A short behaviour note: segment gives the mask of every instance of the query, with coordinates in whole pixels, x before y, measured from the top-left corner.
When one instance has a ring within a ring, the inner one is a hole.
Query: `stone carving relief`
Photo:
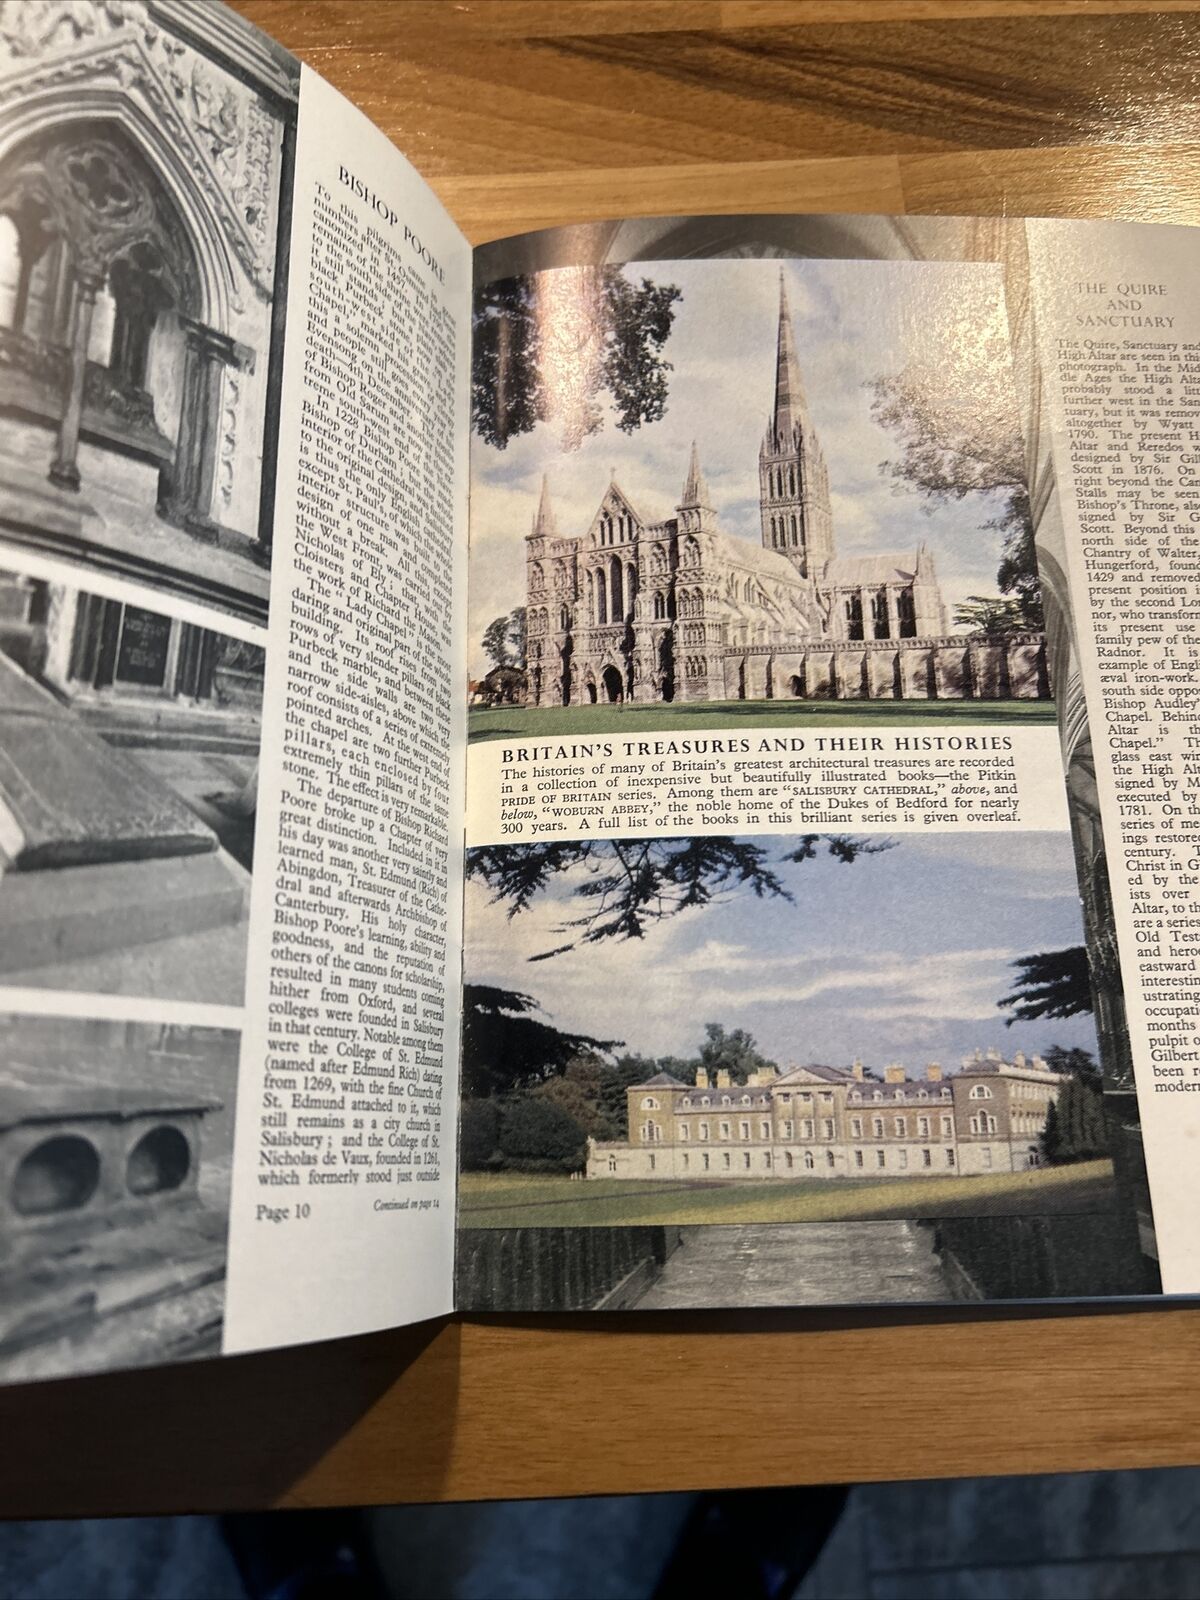
[[[277,161],[277,121],[248,87],[227,76],[158,24],[144,0],[0,0],[0,112],[10,103],[67,85],[116,82],[122,90],[141,93],[167,136],[189,162],[193,174],[214,207],[233,251],[261,299],[271,298],[275,233],[271,225],[271,184]]]
[[[218,474],[219,490],[222,504],[227,510],[231,503],[234,482],[241,379],[237,371],[227,367],[224,372],[219,469]]]

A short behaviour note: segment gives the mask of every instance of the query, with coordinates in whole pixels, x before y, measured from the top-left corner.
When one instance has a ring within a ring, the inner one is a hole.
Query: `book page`
[[[349,105],[238,16],[221,8],[92,7],[64,28],[56,7],[6,7],[0,22],[0,935],[0,1381],[21,1381],[350,1333],[444,1310],[450,1305],[458,1016],[462,556],[465,540],[466,244],[411,168]]]
[[[1139,1195],[1143,1232],[1156,1243],[1165,1291],[1192,1294],[1200,1290],[1200,1249],[1191,1220],[1198,1184],[1193,1149],[1200,1132],[1200,1024],[1197,1017],[1197,943],[1200,939],[1200,800],[1196,696],[1200,644],[1200,456],[1195,443],[1200,404],[1200,300],[1195,283],[1196,234],[1185,228],[1037,221],[1028,228],[1042,426],[1052,474],[1048,483],[1068,595],[1059,630],[1090,721],[1073,734],[1082,804],[1090,818],[1086,889],[1109,950],[1119,953],[1123,984],[1109,984],[1110,1027],[1125,1043],[1114,1069],[1128,1107],[1126,1123],[1141,1124],[1145,1165]]]
[[[728,217],[614,222],[502,242],[476,251],[464,1028],[458,1303],[501,1310],[973,1300],[1153,1292],[1158,1280],[1111,1132],[1107,1046],[1088,981],[1087,943],[1027,469],[1022,237],[1004,224],[946,219]]]

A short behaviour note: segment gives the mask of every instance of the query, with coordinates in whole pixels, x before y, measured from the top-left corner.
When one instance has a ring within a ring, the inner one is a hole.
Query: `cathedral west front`
[[[614,477],[584,534],[560,534],[547,481],[526,544],[527,704],[534,706],[781,699],[1025,699],[1049,697],[1044,638],[1037,632],[995,637],[952,633],[930,550],[841,558],[836,552],[827,466],[807,405],[785,286],[781,277],[774,400],[758,455],[760,543],[722,532],[694,443],[675,517],[656,522],[644,519]]]

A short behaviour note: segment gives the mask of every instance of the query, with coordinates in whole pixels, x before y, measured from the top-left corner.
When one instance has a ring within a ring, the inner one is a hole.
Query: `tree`
[[[466,855],[466,873],[492,891],[493,902],[507,902],[509,918],[517,916],[548,890],[560,874],[574,870],[579,876],[574,896],[586,907],[578,916],[567,916],[555,931],[570,935],[565,942],[527,958],[534,962],[610,938],[643,938],[648,927],[690,908],[708,905],[741,890],[793,902],[793,897],[771,865],[765,846],[720,836],[679,838],[621,839],[471,848]],[[844,863],[891,848],[891,841],[810,834],[780,858],[778,865],[804,863],[823,851]]]
[[[1109,1149],[1102,1096],[1098,1089],[1079,1076],[1069,1076],[1060,1091],[1057,1102],[1050,1107],[1041,1140],[1042,1155],[1049,1162],[1064,1164],[1097,1158],[1108,1154]]]
[[[953,619],[956,626],[969,627],[972,632],[982,634],[990,638],[1003,639],[1027,630],[1030,626],[1021,602],[1017,597],[995,597],[972,595],[956,606]]]
[[[619,1041],[606,1041],[562,1031],[532,1014],[541,1010],[537,1000],[526,994],[485,985],[465,984],[463,990],[462,1064],[462,1093],[465,1098],[478,1098],[536,1084],[563,1070],[569,1061],[583,1051],[609,1052]]]
[[[460,1107],[459,1156],[461,1168],[466,1171],[486,1170],[495,1165],[499,1146],[500,1116],[497,1104],[493,1099],[465,1099]]]
[[[1093,1011],[1093,1002],[1086,948],[1081,945],[1060,950],[1029,955],[1012,963],[1020,975],[1014,991],[997,1002],[999,1008],[1012,1007],[1012,1014],[1004,1020],[1007,1027],[1018,1021],[1032,1021],[1042,1017],[1063,1018]]]
[[[527,615],[525,606],[518,606],[511,611],[508,619],[507,642],[510,654],[510,664],[523,670],[526,666]]]
[[[616,412],[616,426],[626,434],[665,415],[671,365],[661,354],[674,322],[674,304],[682,298],[679,287],[632,280],[620,266],[579,266],[491,282],[477,292],[472,316],[472,411],[474,432],[500,450],[542,421],[557,430],[563,450],[573,450],[603,426],[602,396],[607,396]]]
[[[1080,1047],[1065,1047],[1051,1044],[1042,1051],[1042,1057],[1050,1070],[1064,1076],[1073,1074],[1099,1091],[1102,1087],[1102,1073],[1092,1053]]]
[[[776,1064],[766,1058],[758,1051],[755,1041],[746,1030],[738,1028],[728,1032],[720,1023],[706,1023],[705,1028],[706,1039],[700,1050],[699,1064],[710,1072],[710,1079],[718,1070],[728,1070],[732,1083],[745,1084],[753,1072],[774,1069]]]
[[[483,651],[496,669],[509,665],[508,644],[509,616],[499,616],[492,621],[485,630],[481,642]]]
[[[566,1111],[548,1099],[523,1095],[505,1105],[501,1115],[500,1148],[507,1165],[529,1171],[568,1171],[581,1169],[585,1160],[586,1134],[578,1122]]]
[[[1037,630],[1044,626],[1025,467],[1024,446],[1011,382],[1008,352],[1003,334],[997,327],[984,327],[977,348],[953,364],[912,363],[897,374],[871,381],[873,419],[895,437],[901,453],[898,458],[880,463],[880,471],[899,487],[924,495],[932,506],[978,497],[995,510],[983,527],[1002,536],[1002,553],[996,577],[1001,593],[1015,598],[1025,628]]]

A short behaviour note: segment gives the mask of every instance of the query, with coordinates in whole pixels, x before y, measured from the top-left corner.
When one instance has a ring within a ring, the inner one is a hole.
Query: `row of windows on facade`
[[[748,1092],[742,1094],[736,1101],[730,1093],[723,1093],[717,1101],[709,1094],[702,1095],[698,1102],[703,1108],[715,1104],[725,1107],[736,1103],[744,1106],[769,1104],[769,1096],[763,1093],[753,1096]],[[986,1084],[978,1083],[971,1087],[968,1097],[974,1101],[994,1098],[992,1089]],[[641,1101],[641,1109],[654,1110],[662,1108],[660,1100],[654,1096],[644,1096]],[[818,1098],[821,1107],[831,1107],[835,1104],[833,1091],[821,1091]],[[812,1104],[812,1093],[800,1092],[794,1096],[798,1104]],[[791,1104],[793,1097],[791,1093],[776,1093],[774,1097],[780,1104]],[[908,1093],[898,1086],[889,1097],[897,1101],[905,1101]],[[860,1103],[862,1096],[861,1090],[852,1089],[847,1097],[851,1103]],[[952,1098],[949,1085],[943,1085],[936,1097],[944,1100]],[[916,1092],[915,1099],[922,1102],[932,1097],[927,1089],[921,1088]],[[1013,1085],[1014,1090],[1028,1089],[1041,1095],[1040,1085]],[[875,1101],[882,1101],[885,1092],[876,1088],[870,1097]],[[689,1106],[694,1102],[690,1099],[684,1103]]]
[[[908,1149],[890,1150],[879,1148],[870,1153],[857,1148],[850,1153],[852,1166],[857,1170],[909,1170],[909,1153]],[[734,1152],[698,1152],[698,1171],[726,1171],[735,1169]],[[836,1167],[837,1159],[834,1150],[804,1151],[799,1158],[799,1166],[806,1171],[816,1170],[822,1157],[825,1168],[830,1171]],[[793,1152],[782,1152],[782,1161],[774,1160],[772,1151],[763,1151],[760,1165],[765,1171],[781,1166],[786,1170],[795,1170],[797,1162]],[[941,1153],[943,1167],[952,1170],[958,1166],[954,1148],[944,1148]],[[919,1151],[921,1168],[932,1169],[934,1165],[934,1151],[927,1147]],[[987,1169],[993,1166],[993,1153],[988,1146],[980,1151],[982,1166]],[[752,1152],[742,1152],[741,1170],[753,1170]],[[680,1158],[681,1170],[691,1171],[691,1157],[685,1151]],[[608,1160],[609,1171],[614,1174],[618,1169],[618,1157],[610,1153]],[[652,1152],[648,1158],[650,1171],[657,1170],[657,1156]],[[873,1154],[873,1160],[869,1163],[867,1157]]]
[[[765,468],[763,474],[763,485],[768,496],[775,499],[798,498],[798,481],[795,463]]]
[[[870,596],[871,638],[887,640],[893,637],[906,638],[917,637],[914,594],[910,588],[902,588],[896,594],[894,629],[887,589],[881,589]],[[855,593],[845,598],[844,611],[847,638],[851,641],[861,641],[865,639],[863,600],[862,593]]]
[[[823,1118],[818,1136],[815,1119],[799,1119],[800,1140],[836,1139],[835,1118]],[[872,1117],[870,1138],[908,1137],[908,1117],[895,1116],[889,1134],[883,1117]],[[773,1135],[771,1121],[764,1119],[759,1124],[758,1138],[764,1141],[775,1139],[790,1140],[796,1137],[794,1120],[786,1119],[779,1122]],[[981,1111],[971,1116],[968,1127],[974,1135],[997,1132],[997,1117]],[[663,1126],[648,1118],[641,1126],[642,1143],[663,1142]],[[917,1115],[915,1122],[917,1137],[931,1137],[931,1117]],[[850,1117],[850,1138],[869,1137],[864,1132],[865,1118]],[[954,1128],[952,1116],[941,1116],[940,1131],[942,1137],[953,1137]],[[753,1137],[751,1120],[741,1120],[738,1125],[740,1139],[745,1142]],[[718,1124],[718,1140],[731,1140],[732,1122],[722,1120]],[[698,1138],[703,1143],[711,1138],[711,1124],[702,1119],[698,1124]],[[691,1138],[690,1123],[680,1122],[677,1131],[679,1142],[689,1142]]]

